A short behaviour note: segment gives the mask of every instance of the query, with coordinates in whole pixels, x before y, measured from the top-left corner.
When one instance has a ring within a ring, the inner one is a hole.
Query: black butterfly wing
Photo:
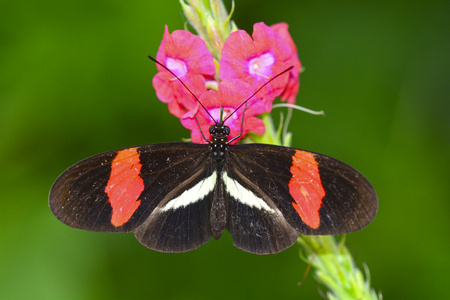
[[[196,197],[196,190],[202,187],[199,183],[206,178],[211,183],[212,169],[206,145],[201,145],[186,143],[166,143],[125,149],[103,153],[79,162],[64,172],[52,186],[49,197],[50,208],[57,218],[67,225],[92,231],[121,232],[133,231],[140,242],[151,249],[168,252],[181,252],[194,249],[210,240],[209,214],[212,192],[205,193],[201,199]],[[179,196],[189,189],[193,198]],[[177,199],[187,202],[177,205]]]
[[[230,196],[229,218],[227,228],[233,237],[235,246],[249,252],[261,254],[276,253],[288,248],[296,241],[298,234],[315,235],[341,234],[358,230],[369,224],[375,216],[378,203],[376,193],[368,181],[356,170],[344,163],[324,155],[292,148],[269,145],[249,144],[234,146],[227,157],[227,177],[232,179],[225,185]]]

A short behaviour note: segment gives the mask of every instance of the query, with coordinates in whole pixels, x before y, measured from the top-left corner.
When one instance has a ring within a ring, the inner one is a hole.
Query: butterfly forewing
[[[58,219],[70,226],[94,231],[121,232],[133,231],[136,227],[142,224],[161,202],[168,201],[169,194],[175,198],[183,192],[193,174],[205,175],[200,171],[208,168],[208,153],[205,145],[182,143],[166,143],[125,149],[103,153],[79,162],[64,172],[56,181],[52,187],[49,197],[50,208]]]
[[[378,201],[376,193],[369,181],[360,173],[350,166],[340,161],[325,155],[314,153],[314,157],[318,163],[322,184],[326,193],[320,210],[321,224],[319,228],[310,232],[306,232],[303,234],[319,234],[324,235],[331,234],[335,235],[357,231],[368,225],[375,217],[378,207]]]
[[[104,191],[108,182],[111,171],[111,164],[118,151],[111,151],[84,160],[72,166],[59,176],[51,188],[49,198],[49,204],[52,211],[57,218],[64,223],[72,227],[96,231],[130,231],[130,227],[115,228],[111,223],[111,207],[108,203],[108,197]]]

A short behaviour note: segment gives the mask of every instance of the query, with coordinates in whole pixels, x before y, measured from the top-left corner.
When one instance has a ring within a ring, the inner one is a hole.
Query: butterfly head
[[[212,137],[212,143],[217,142],[226,142],[227,140],[227,138],[230,133],[230,129],[228,126],[218,123],[220,124],[217,124],[210,126],[209,131]]]
[[[227,138],[230,134],[231,131],[229,127],[225,125],[224,124],[226,120],[225,118],[224,120],[224,109],[222,106],[220,110],[219,120],[215,121],[215,125],[210,126],[209,131],[212,137],[211,143],[227,143]]]

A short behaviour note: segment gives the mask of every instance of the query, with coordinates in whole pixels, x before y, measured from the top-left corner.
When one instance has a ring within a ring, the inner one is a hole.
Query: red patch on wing
[[[289,187],[289,191],[295,202],[292,202],[292,205],[299,215],[304,223],[313,229],[317,229],[320,225],[320,219],[319,210],[322,204],[322,200],[325,195],[325,191],[322,185],[319,172],[318,163],[315,159],[313,153],[297,150],[295,152],[290,170],[292,177],[288,185]]]
[[[117,228],[127,222],[138,208],[141,202],[138,198],[143,190],[144,186],[143,179],[139,176],[142,165],[140,162],[139,155],[136,148],[129,148],[118,152],[116,156],[112,161],[110,178],[105,189],[105,192],[108,196],[112,209],[111,223]]]

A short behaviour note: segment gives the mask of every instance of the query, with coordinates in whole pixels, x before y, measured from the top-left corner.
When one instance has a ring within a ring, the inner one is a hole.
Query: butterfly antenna
[[[205,106],[201,103],[197,97],[185,84],[176,74],[167,67],[158,61],[154,58],[149,55],[148,54],[148,58],[154,62],[162,67],[174,76],[186,89],[195,99],[203,108],[206,112],[217,125],[217,122],[208,111]]]
[[[260,91],[262,89],[272,81],[274,80],[285,73],[288,72],[293,69],[293,66],[291,66],[280,73],[279,73],[266,82],[257,90],[249,97],[242,103],[230,114],[223,120],[224,122],[228,119],[238,110]]]
[[[197,123],[201,134],[203,138],[206,142],[211,143],[212,141],[206,138],[204,134],[199,121],[196,115],[194,115],[194,117]]]
[[[244,119],[245,113],[247,109],[247,106],[248,102],[245,102],[245,105],[244,110],[242,116],[241,125],[241,129],[239,134],[233,138],[228,141],[228,145],[229,144],[235,140],[241,137],[243,133]]]

